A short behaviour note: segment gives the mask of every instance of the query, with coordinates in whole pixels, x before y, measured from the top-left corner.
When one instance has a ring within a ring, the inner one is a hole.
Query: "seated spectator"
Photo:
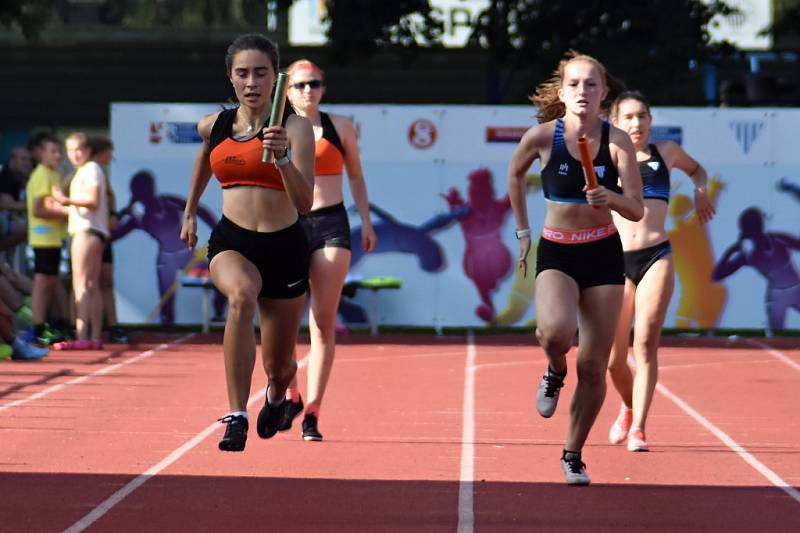
[[[12,149],[8,159],[0,171],[0,252],[12,249],[25,240],[27,233],[25,217],[27,210],[25,202],[21,200],[21,193],[26,184],[32,168],[32,162],[31,155],[25,147],[18,146]]]

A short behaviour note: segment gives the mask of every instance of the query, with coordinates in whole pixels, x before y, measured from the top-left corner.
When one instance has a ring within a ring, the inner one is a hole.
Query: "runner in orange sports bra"
[[[317,427],[320,407],[334,361],[336,318],[340,296],[351,258],[350,228],[343,200],[342,174],[346,170],[351,192],[362,222],[362,251],[367,252],[374,250],[377,240],[369,215],[367,190],[362,171],[355,129],[351,121],[343,116],[321,112],[318,107],[324,91],[324,73],[309,60],[299,60],[289,65],[287,72],[290,76],[289,100],[296,114],[308,119],[313,126],[315,135],[315,184],[312,210],[301,219],[309,238],[311,252],[309,270],[311,297],[309,324],[311,339],[311,350],[308,373],[307,400],[302,428],[303,439],[307,441],[321,441],[322,436]],[[290,429],[293,419],[303,411],[303,404],[295,379],[287,395],[290,401],[282,429]]]
[[[220,421],[228,425],[218,448],[224,451],[242,451],[245,447],[249,425],[247,405],[255,362],[256,345],[252,322],[257,309],[260,321],[262,362],[268,378],[266,397],[256,423],[258,437],[269,438],[279,431],[288,403],[284,395],[296,371],[293,353],[304,306],[308,280],[308,242],[297,213],[309,212],[313,199],[313,131],[308,121],[296,115],[289,115],[281,126],[266,127],[271,109],[272,94],[278,71],[278,50],[273,42],[258,33],[238,37],[228,48],[226,59],[227,72],[239,103],[237,107],[204,117],[197,125],[202,144],[193,168],[180,237],[192,249],[197,243],[197,211],[200,199],[213,173],[222,185],[223,216],[213,230],[208,243],[209,269],[214,286],[228,299],[229,308],[223,341],[227,391],[230,411]],[[264,149],[274,153],[274,163],[262,163],[261,156]]]

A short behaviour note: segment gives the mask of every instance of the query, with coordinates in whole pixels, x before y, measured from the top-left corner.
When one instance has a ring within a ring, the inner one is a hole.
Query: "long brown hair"
[[[601,104],[600,111],[601,115],[607,115],[615,95],[624,90],[624,84],[609,74],[603,64],[595,58],[589,55],[581,53],[575,50],[569,50],[553,72],[550,78],[537,86],[534,94],[528,98],[539,108],[536,116],[540,123],[548,122],[565,115],[566,107],[559,99],[558,92],[562,85],[566,66],[573,62],[580,61],[585,61],[593,64],[599,72],[604,86],[608,91],[606,98]]]

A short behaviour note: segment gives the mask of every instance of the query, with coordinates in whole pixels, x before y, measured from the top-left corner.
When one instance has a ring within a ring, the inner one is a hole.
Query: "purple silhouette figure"
[[[481,302],[475,310],[476,315],[486,322],[492,322],[496,316],[491,294],[496,290],[499,281],[510,272],[512,260],[511,253],[505,245],[501,236],[501,229],[510,210],[510,201],[507,195],[503,198],[496,200],[492,174],[487,168],[481,168],[470,173],[468,190],[469,204],[465,203],[458,190],[452,187],[445,196],[451,211],[457,211],[469,207],[468,213],[458,218],[466,243],[462,265],[465,273],[474,283],[478,291]]]
[[[129,185],[131,194],[129,204],[118,212],[119,221],[112,235],[112,240],[121,239],[133,230],[143,230],[158,243],[156,265],[160,298],[164,298],[193,256],[193,252],[179,238],[186,198],[170,194],[156,195],[155,178],[149,170],[139,170],[131,179]],[[162,304],[160,311],[160,323],[167,325],[174,324],[174,292]],[[201,205],[198,209],[198,217],[212,228],[216,222],[216,217],[209,209]],[[215,316],[220,316],[224,313],[225,298],[217,292],[214,299],[214,308]],[[138,203],[143,207],[137,211],[133,207]]]
[[[741,213],[739,219],[740,235],[738,241],[726,250],[712,272],[712,280],[719,281],[734,273],[743,266],[751,266],[767,279],[767,288],[765,296],[765,305],[770,330],[783,329],[787,311],[791,308],[800,311],[800,275],[792,260],[792,250],[800,250],[800,239],[787,234],[775,232],[764,232],[764,215],[758,208],[750,207]]]

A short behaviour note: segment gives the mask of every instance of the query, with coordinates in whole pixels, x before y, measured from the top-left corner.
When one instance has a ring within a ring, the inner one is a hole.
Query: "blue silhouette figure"
[[[377,247],[368,255],[396,252],[415,255],[422,270],[426,272],[439,272],[445,268],[446,260],[442,246],[429,235],[451,224],[454,220],[467,215],[470,211],[468,206],[448,212],[435,215],[418,226],[402,223],[389,213],[373,204],[369,204],[370,212],[377,216],[377,220],[373,221],[373,227],[378,239]],[[340,302],[338,310],[345,323],[367,323],[366,313],[362,307],[343,298]],[[363,258],[364,254],[360,247],[352,247],[351,268]],[[361,242],[361,226],[351,228],[351,242],[357,243]],[[352,297],[355,293],[343,293],[347,297]]]
[[[766,232],[764,225],[765,216],[761,210],[755,207],[744,209],[739,218],[740,235],[738,240],[725,251],[712,272],[712,280],[719,281],[731,275],[744,266],[749,266],[757,270],[768,282],[765,297],[765,306],[770,330],[783,329],[787,312],[792,308],[800,312],[800,275],[792,260],[792,251],[800,249],[800,239],[784,233]]]
[[[129,204],[118,212],[119,221],[111,240],[121,239],[134,230],[143,230],[158,243],[156,266],[160,298],[164,300],[159,311],[161,323],[167,325],[174,324],[174,292],[164,299],[175,283],[188,263],[192,259],[193,253],[179,238],[186,198],[175,195],[166,194],[158,195],[155,188],[155,178],[150,170],[139,170],[131,179],[129,184],[130,192]],[[212,228],[216,222],[216,218],[212,211],[201,205],[198,209],[198,217]],[[224,314],[225,299],[220,293],[216,292],[214,300],[215,317]]]
[[[795,198],[795,200],[800,201],[800,184],[790,182],[785,176],[778,181],[777,188],[780,192],[783,192],[789,194]]]

